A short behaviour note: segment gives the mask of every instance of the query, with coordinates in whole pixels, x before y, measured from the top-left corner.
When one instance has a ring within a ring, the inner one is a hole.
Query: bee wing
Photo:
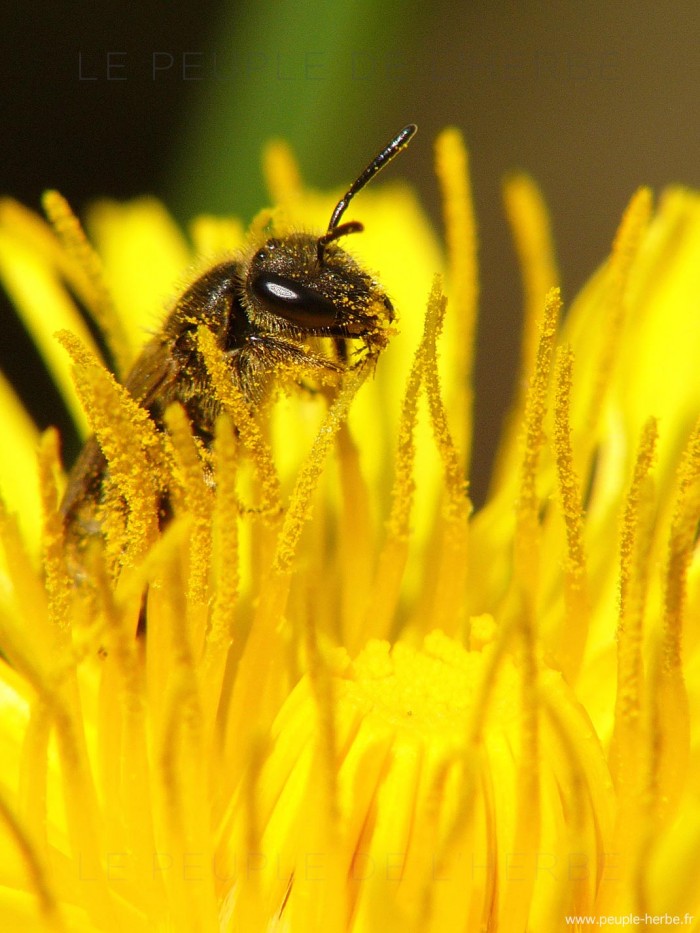
[[[143,408],[150,409],[157,399],[165,409],[174,396],[174,389],[180,367],[173,353],[173,339],[160,335],[146,345],[128,375],[125,386],[132,396]]]

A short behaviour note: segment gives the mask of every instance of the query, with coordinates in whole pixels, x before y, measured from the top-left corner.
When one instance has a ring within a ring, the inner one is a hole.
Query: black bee
[[[270,380],[281,367],[341,373],[349,367],[347,341],[357,342],[360,359],[377,356],[386,344],[388,326],[393,318],[393,305],[379,284],[336,241],[364,229],[358,221],[339,223],[353,196],[409,143],[417,128],[411,123],[402,129],[366,167],[334,209],[326,232],[320,235],[298,232],[270,238],[250,254],[236,256],[209,269],[190,286],[176,302],[160,333],[147,344],[124,382],[129,392],[162,430],[164,412],[172,402],[179,402],[185,409],[195,432],[207,443],[211,438],[219,408],[197,341],[197,329],[205,324],[214,334],[234,380],[251,406],[260,401]],[[107,464],[95,436],[88,440],[70,474],[61,509],[67,527],[80,526],[99,501]],[[321,354],[313,345],[315,338],[331,338],[336,344],[336,356]]]

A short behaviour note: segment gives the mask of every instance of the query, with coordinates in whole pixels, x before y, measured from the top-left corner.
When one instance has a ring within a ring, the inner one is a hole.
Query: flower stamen
[[[559,641],[558,659],[563,672],[573,683],[579,670],[588,634],[589,610],[588,606],[586,557],[583,537],[584,515],[582,510],[580,484],[574,464],[574,454],[571,437],[570,408],[570,398],[572,381],[573,353],[570,347],[562,347],[558,353],[556,371],[556,391],[554,411],[554,434],[553,438],[561,508],[566,530],[567,552],[564,586],[566,612],[563,618]]]
[[[111,295],[105,282],[102,264],[96,252],[88,240],[81,224],[65,198],[56,191],[48,191],[43,194],[42,203],[47,216],[62,245],[65,257],[70,258],[71,283],[77,289],[96,326],[111,354],[117,368],[117,374],[124,377],[131,363],[131,351],[122,320],[117,312]]]
[[[441,132],[435,141],[435,168],[442,195],[442,212],[444,220],[447,251],[449,291],[455,332],[450,351],[454,357],[455,385],[450,387],[455,394],[454,404],[461,417],[454,427],[455,444],[460,453],[464,475],[469,476],[473,425],[473,365],[479,290],[476,223],[469,177],[469,164],[468,153],[461,134],[456,128],[449,128]]]

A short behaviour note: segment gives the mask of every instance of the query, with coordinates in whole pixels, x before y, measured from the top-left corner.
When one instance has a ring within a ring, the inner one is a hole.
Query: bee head
[[[393,307],[389,298],[373,277],[364,270],[337,242],[340,238],[363,230],[363,225],[355,221],[339,223],[351,200],[386,164],[405,148],[416,131],[415,125],[411,124],[400,131],[364,170],[334,208],[326,233],[319,236],[305,233],[293,233],[282,237],[269,239],[257,250],[248,264],[245,288],[249,306],[256,322],[272,330],[292,329],[299,336],[325,336],[362,339],[368,350],[379,349],[386,344],[387,328],[393,319]]]
[[[387,295],[374,278],[347,252],[334,243],[326,246],[323,263],[318,262],[318,238],[312,234],[294,233],[280,238],[270,238],[253,256],[248,266],[246,289],[249,306],[257,324],[270,331],[293,330],[298,337],[319,336],[363,339],[369,343],[384,332],[393,319],[393,307]]]

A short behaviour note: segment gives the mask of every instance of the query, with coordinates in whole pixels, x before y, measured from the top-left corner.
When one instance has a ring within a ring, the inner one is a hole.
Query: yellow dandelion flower
[[[700,506],[700,323],[700,195],[676,187],[655,203],[647,189],[635,193],[615,235],[609,257],[567,309],[561,301],[546,211],[531,179],[509,178],[504,198],[524,276],[525,316],[521,375],[485,506],[474,514],[468,497],[472,353],[478,298],[475,228],[464,145],[453,129],[437,140],[436,163],[447,222],[444,253],[410,191],[393,182],[364,192],[356,210],[367,230],[348,247],[381,282],[398,311],[396,329],[371,375],[363,366],[298,387],[300,369],[271,361],[285,390],[255,407],[232,379],[211,330],[194,326],[191,347],[206,369],[217,416],[204,440],[176,404],[156,423],[122,383],[146,339],[163,325],[163,309],[206,270],[248,242],[236,222],[199,217],[186,240],[155,201],[98,205],[90,218],[90,240],[58,194],[46,195],[49,224],[10,201],[0,207],[0,274],[79,426],[108,467],[97,474],[103,497],[97,528],[66,526],[60,507],[66,481],[55,431],[39,436],[9,384],[0,380],[6,451],[0,462],[0,746],[0,916],[4,929],[67,931],[484,931],[520,933],[619,925],[672,925],[700,929],[700,564],[696,543]],[[256,219],[252,230],[324,229],[335,199],[306,189],[286,146],[274,144],[264,160],[275,208]],[[116,364],[116,379],[106,370],[77,306],[91,313]]]

